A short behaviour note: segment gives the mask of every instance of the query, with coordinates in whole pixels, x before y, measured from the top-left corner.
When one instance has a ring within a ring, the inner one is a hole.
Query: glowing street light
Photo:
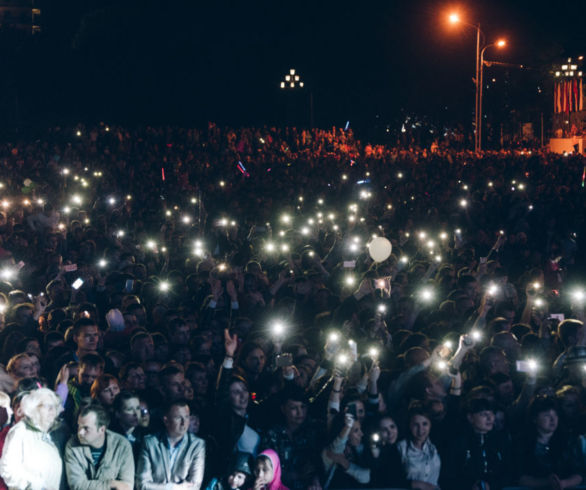
[[[482,91],[484,55],[484,51],[491,46],[496,46],[501,48],[506,45],[506,40],[500,40],[494,43],[481,47],[481,35],[485,41],[486,37],[480,28],[480,24],[472,24],[463,20],[458,12],[453,12],[448,15],[448,22],[453,25],[460,24],[476,29],[476,55],[475,84],[475,152],[477,153],[481,151],[482,142],[481,139],[482,113]]]

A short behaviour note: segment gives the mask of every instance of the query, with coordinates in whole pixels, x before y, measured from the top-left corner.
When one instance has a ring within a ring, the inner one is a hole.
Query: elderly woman
[[[9,431],[0,463],[0,474],[9,488],[39,490],[58,490],[60,485],[62,469],[62,461],[58,450],[49,434],[62,407],[60,398],[52,391],[46,388],[41,388],[23,396],[21,403],[21,408],[24,418]]]

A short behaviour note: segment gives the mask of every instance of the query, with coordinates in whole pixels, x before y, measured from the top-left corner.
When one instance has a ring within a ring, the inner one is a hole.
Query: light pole
[[[463,24],[476,30],[476,36],[475,79],[475,109],[474,148],[476,153],[481,152],[482,142],[482,93],[484,53],[486,49],[492,46],[496,46],[501,47],[505,46],[506,42],[502,40],[495,43],[486,45],[481,47],[486,38],[480,27],[480,24],[472,24],[461,19],[459,13],[451,13],[449,16],[449,22],[452,24]],[[481,37],[483,38],[481,42]]]
[[[500,48],[506,46],[506,41],[501,39],[494,43],[489,44],[483,47],[480,54],[480,67],[479,88],[480,86],[478,97],[478,112],[479,116],[477,122],[477,129],[478,147],[477,151],[481,151],[482,147],[482,124],[483,126],[482,117],[483,111],[482,107],[483,103],[483,79],[484,57],[484,53],[487,49],[491,47],[496,46]]]
[[[481,47],[481,35],[484,39],[484,34],[480,28],[480,24],[472,24],[462,20],[458,13],[451,13],[449,16],[449,22],[452,24],[463,24],[476,30],[476,46],[475,69],[475,75],[474,79],[475,83],[475,103],[474,136],[474,149],[477,154],[479,151],[479,140],[478,136],[479,132],[480,108],[480,82],[479,84],[481,65],[480,61]]]

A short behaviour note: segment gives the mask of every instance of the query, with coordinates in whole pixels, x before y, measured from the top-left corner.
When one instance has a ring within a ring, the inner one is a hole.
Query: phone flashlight
[[[387,308],[385,304],[379,304],[377,307],[377,311],[380,313],[386,313],[387,309]]]
[[[337,343],[339,341],[340,337],[339,333],[334,331],[335,332],[330,332],[330,334],[328,336],[328,341],[333,343]]]
[[[273,324],[271,329],[273,334],[276,336],[282,336],[285,332],[286,328],[283,322],[278,321]]]
[[[369,356],[374,359],[378,358],[379,354],[379,350],[375,347],[371,347],[370,349],[369,347],[368,354]]]

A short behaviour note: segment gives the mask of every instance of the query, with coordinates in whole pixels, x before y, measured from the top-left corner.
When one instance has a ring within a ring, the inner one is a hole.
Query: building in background
[[[0,30],[15,30],[32,34],[40,33],[41,25],[41,11],[39,7],[39,0],[0,0]]]

